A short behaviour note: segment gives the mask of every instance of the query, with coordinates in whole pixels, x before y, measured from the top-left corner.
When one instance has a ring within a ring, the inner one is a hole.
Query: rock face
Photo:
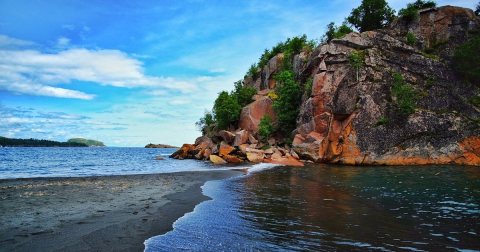
[[[272,108],[273,102],[268,96],[262,96],[261,98],[243,108],[240,115],[239,123],[239,127],[245,130],[253,132],[258,132],[258,126],[262,117],[269,114],[273,121],[275,118],[275,113]]]
[[[472,165],[480,165],[479,136],[479,126],[480,110],[468,102],[469,98],[476,95],[472,92],[473,86],[463,83],[445,63],[450,61],[454,46],[467,40],[467,30],[480,29],[480,19],[467,9],[448,6],[424,11],[418,20],[406,25],[402,19],[397,19],[392,25],[392,29],[378,30],[360,34],[352,33],[342,38],[320,45],[309,57],[308,63],[296,69],[297,73],[313,77],[313,86],[312,95],[303,102],[297,126],[293,147],[301,157],[318,162],[353,164],[401,165],[422,164],[443,164],[448,163]],[[396,109],[396,97],[390,92],[393,85],[393,72],[401,74],[405,81],[411,85],[420,96],[415,112],[407,116],[401,116]],[[358,82],[354,69],[347,61],[349,52],[362,50],[365,57],[364,65],[360,69]],[[405,43],[407,31],[414,33],[418,39],[416,45],[410,46]],[[424,57],[423,49],[436,47],[438,57]]]
[[[183,146],[176,157],[185,158],[197,155],[202,149],[211,150],[209,155],[218,153],[218,144],[231,146],[227,154],[222,153],[225,160],[237,161],[230,156],[234,156],[254,162],[268,162],[299,165],[298,158],[319,162],[361,165],[392,165],[449,164],[480,165],[480,109],[468,101],[479,94],[479,88],[462,80],[448,66],[456,46],[466,41],[480,29],[480,18],[469,9],[447,6],[420,11],[420,18],[408,23],[401,19],[394,20],[388,28],[360,33],[352,33],[328,43],[322,43],[312,52],[305,51],[293,56],[292,63],[296,80],[301,83],[306,83],[308,78],[312,80],[311,96],[303,95],[293,141],[292,149],[277,147],[271,150],[259,150],[265,145],[258,142],[258,126],[262,115],[269,114],[275,121],[275,114],[272,108],[273,101],[266,95],[277,86],[273,76],[281,71],[282,53],[272,58],[264,68],[259,70],[259,78],[254,80],[249,76],[244,81],[245,85],[256,88],[258,92],[253,102],[242,109],[237,132],[224,132],[216,135],[222,139],[214,146],[205,143],[206,148]],[[410,85],[419,99],[415,101],[416,108],[412,114],[402,114],[399,110],[399,97],[392,93],[394,75],[401,75],[404,84]],[[357,69],[348,62],[351,51],[363,56],[363,65]],[[282,136],[275,136],[270,145],[283,145]],[[414,34],[417,40],[414,44],[407,44],[407,33]]]

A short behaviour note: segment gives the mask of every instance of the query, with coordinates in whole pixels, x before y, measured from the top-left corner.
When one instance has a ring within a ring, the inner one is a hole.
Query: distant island
[[[82,138],[72,138],[67,141],[67,143],[78,143],[87,145],[89,147],[106,147],[103,142],[95,140],[86,139]]]
[[[147,145],[146,144],[145,148],[177,148],[179,147],[163,144],[153,144],[151,143]]]
[[[80,138],[76,138],[70,139],[66,142],[61,142],[41,139],[41,140],[31,138],[29,139],[22,139],[12,138],[0,137],[0,146],[5,147],[106,147],[102,142],[94,140],[89,140]]]

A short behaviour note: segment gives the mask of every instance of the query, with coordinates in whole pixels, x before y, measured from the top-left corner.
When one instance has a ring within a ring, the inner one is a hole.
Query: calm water
[[[175,223],[174,230],[164,235],[152,238],[146,242],[148,251],[357,251],[480,251],[480,167],[440,166],[398,167],[359,167],[320,165],[304,167],[275,167],[226,181],[210,181],[204,187],[204,193],[214,199],[196,206],[195,211],[186,215]]]
[[[112,175],[139,174],[166,173],[184,171],[193,171],[217,169],[206,162],[201,162],[194,160],[184,160],[180,162],[167,157],[177,149],[158,149],[136,148],[110,148],[0,148],[0,179],[19,178],[46,177],[68,177]],[[155,160],[157,156],[162,156],[165,160]]]
[[[146,251],[456,251],[480,251],[480,167],[457,166],[363,167],[323,165],[310,165],[303,168],[258,164],[243,166],[251,169],[249,174],[228,180],[207,182],[203,187],[204,193],[214,199],[197,205],[194,212],[186,214],[174,224],[174,230],[162,236],[153,237],[146,241]],[[229,167],[212,166],[207,162],[191,160],[175,160],[167,158],[175,149],[113,148],[0,148],[0,179],[23,177],[54,177],[160,173],[184,171],[220,169],[233,169]],[[165,161],[155,161],[156,156],[165,156]]]

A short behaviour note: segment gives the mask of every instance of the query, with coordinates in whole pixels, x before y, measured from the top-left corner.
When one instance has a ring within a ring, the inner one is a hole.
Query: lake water
[[[353,166],[309,165],[302,167],[276,166],[265,164],[245,165],[250,169],[249,174],[227,180],[207,182],[203,187],[204,193],[214,199],[200,204],[194,210],[175,222],[173,231],[146,241],[146,251],[466,251],[480,251],[480,167],[460,166],[358,167]],[[193,170],[232,169],[232,167],[215,167],[205,162],[190,160],[154,160],[158,155],[167,156],[174,151],[169,149],[118,148],[0,148],[0,178],[26,177],[75,176],[174,172]]]

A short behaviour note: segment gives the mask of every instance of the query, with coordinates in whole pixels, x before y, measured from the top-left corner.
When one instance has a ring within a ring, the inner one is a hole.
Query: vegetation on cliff
[[[435,2],[419,0],[409,4],[399,13],[400,17],[391,19],[392,10],[384,0],[364,0],[359,8],[354,9],[348,21],[360,31],[382,28],[369,32],[358,33],[351,30],[345,21],[340,28],[330,23],[320,45],[315,49],[305,36],[290,38],[263,53],[258,64],[252,64],[244,80],[236,83],[235,90],[230,93],[224,91],[219,94],[211,113],[207,111],[197,124],[206,136],[198,139],[194,145],[185,145],[183,153],[192,158],[205,159],[213,154],[227,162],[236,162],[247,159],[253,162],[268,162],[280,156],[307,159],[316,162],[355,164],[442,164],[447,163],[480,165],[480,114],[479,110],[480,102],[480,40],[478,35],[480,28],[480,20],[471,10],[449,6],[435,8]],[[244,88],[253,88],[257,90],[240,95]],[[360,20],[352,19],[357,13]]]
[[[480,35],[476,35],[476,36],[467,42],[457,47],[453,56],[452,61],[452,65],[454,70],[458,73],[464,78],[474,84],[480,88]]]
[[[0,137],[0,146],[7,147],[88,147],[88,145],[83,143],[75,142],[60,142],[49,140],[41,140],[30,138],[32,139],[22,139],[12,138]]]
[[[408,3],[406,8],[402,8],[399,12],[399,17],[403,18],[407,23],[409,23],[414,20],[418,19],[419,16],[418,11],[421,9],[429,8],[433,8],[436,7],[436,3],[433,1],[427,1],[417,0],[416,2],[412,3]]]
[[[352,10],[351,14],[347,17],[347,21],[353,25],[358,31],[362,32],[374,30],[383,28],[388,23],[395,17],[395,10],[392,9],[385,0],[363,0],[360,6]]]

